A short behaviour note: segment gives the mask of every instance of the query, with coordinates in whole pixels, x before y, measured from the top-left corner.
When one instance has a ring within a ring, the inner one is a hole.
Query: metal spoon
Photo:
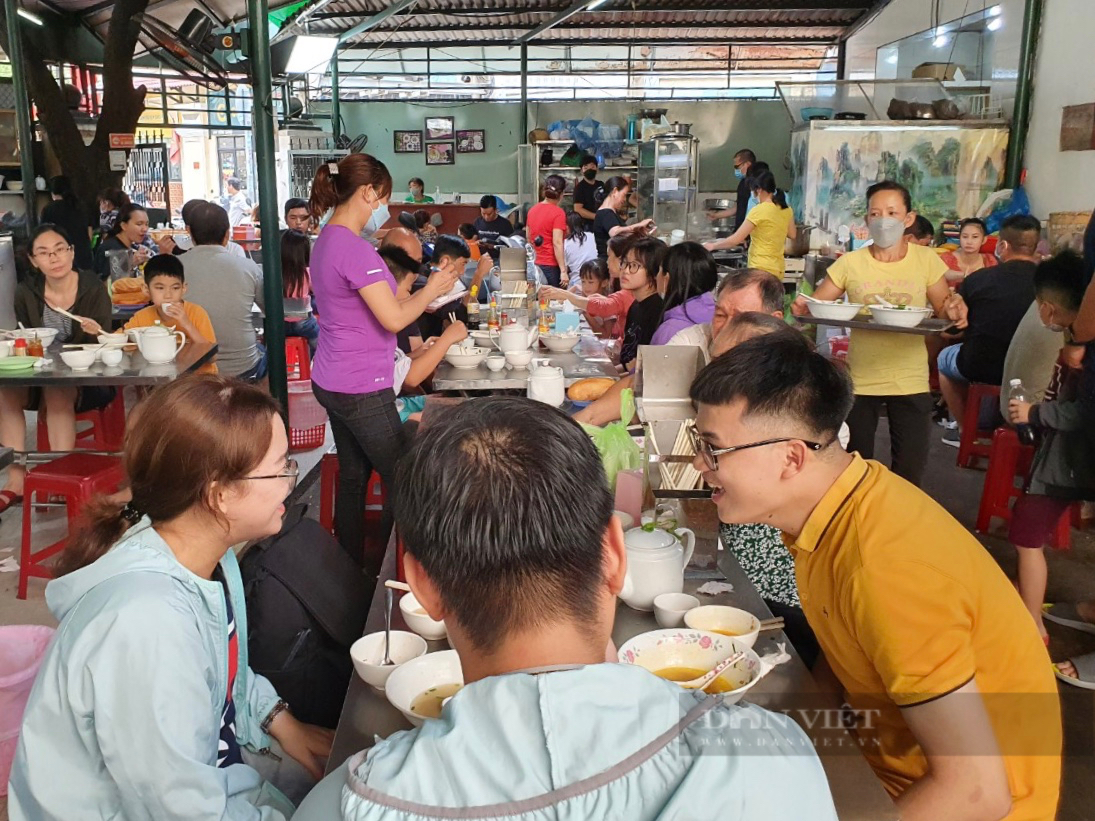
[[[391,620],[393,601],[393,592],[391,588],[386,588],[386,595],[385,626],[385,650],[383,662],[383,666],[390,666],[394,664],[390,657],[390,642]]]

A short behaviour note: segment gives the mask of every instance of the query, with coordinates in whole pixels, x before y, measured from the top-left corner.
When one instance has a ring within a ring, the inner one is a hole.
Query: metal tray
[[[956,324],[953,320],[932,318],[922,321],[919,325],[909,328],[880,324],[868,319],[839,320],[831,319],[823,319],[811,316],[795,317],[799,323],[883,332],[887,332],[926,336],[934,335],[953,329]]]

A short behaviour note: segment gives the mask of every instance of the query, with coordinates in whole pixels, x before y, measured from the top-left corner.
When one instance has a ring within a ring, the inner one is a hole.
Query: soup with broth
[[[704,692],[711,694],[723,694],[737,689],[748,683],[748,676],[733,669],[725,671],[705,688]],[[678,666],[664,668],[654,671],[656,675],[672,682],[685,682],[699,678],[710,670]]]
[[[452,696],[461,689],[463,685],[459,683],[452,683],[429,688],[414,698],[411,704],[411,711],[417,715],[427,718],[439,718],[441,714],[443,701]]]

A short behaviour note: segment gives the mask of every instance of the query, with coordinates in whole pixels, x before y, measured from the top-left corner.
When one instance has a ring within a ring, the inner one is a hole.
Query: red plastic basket
[[[288,382],[289,430],[289,445],[292,452],[319,448],[324,443],[327,418],[326,412],[313,395],[310,380],[300,380]]]

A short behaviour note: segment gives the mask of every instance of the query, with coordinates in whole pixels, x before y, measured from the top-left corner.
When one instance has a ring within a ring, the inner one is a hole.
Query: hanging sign
[[[108,152],[109,162],[109,167],[111,171],[127,171],[127,156],[125,150],[111,150]]]
[[[132,149],[135,145],[135,135],[131,133],[109,133],[109,147],[112,149]]]

